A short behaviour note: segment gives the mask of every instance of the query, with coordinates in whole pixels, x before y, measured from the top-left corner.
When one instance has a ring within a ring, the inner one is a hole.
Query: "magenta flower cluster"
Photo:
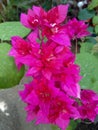
[[[79,84],[81,77],[79,74],[80,72],[80,67],[75,64],[75,56],[71,50],[71,41],[75,39],[82,38],[90,34],[87,30],[87,26],[84,21],[79,21],[75,18],[71,20],[67,20],[68,5],[60,5],[53,8],[47,12],[40,7],[34,5],[32,9],[29,9],[27,14],[21,13],[21,23],[27,28],[31,29],[31,33],[29,35],[26,40],[25,40],[18,36],[13,36],[11,40],[12,40],[12,48],[9,55],[15,57],[15,62],[19,70],[22,65],[26,65],[28,69],[25,76],[32,76],[32,82],[23,86],[25,86],[24,90],[20,92],[21,99],[27,104],[25,109],[27,112],[27,121],[35,120],[35,123],[38,124],[42,123],[45,124],[55,124],[63,130],[67,128],[69,124],[71,119],[88,119],[93,121],[98,113],[98,95],[94,92],[90,90],[81,90]]]

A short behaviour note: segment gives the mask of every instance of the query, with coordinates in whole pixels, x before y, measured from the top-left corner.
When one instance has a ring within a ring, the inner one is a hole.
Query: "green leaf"
[[[86,8],[85,9],[81,9],[78,14],[78,18],[81,20],[86,20],[90,19],[95,15],[95,11],[94,10],[90,11]]]
[[[92,53],[98,60],[98,43],[94,45],[92,49]]]
[[[92,35],[94,32],[94,27],[90,26],[89,25],[88,30]]]
[[[97,92],[98,92],[98,82],[97,80],[94,84],[93,90]]]
[[[85,52],[83,53],[77,54],[76,62],[79,66],[80,65],[81,70],[81,74],[83,77],[81,81],[80,82],[81,88],[86,89],[90,89],[94,90],[96,86],[95,87],[96,84],[94,83],[98,82],[98,59],[93,55]],[[98,93],[98,88],[96,89],[97,91]]]
[[[0,37],[1,41],[5,41],[3,40],[7,41],[5,40],[10,40],[11,37],[17,35],[23,37],[27,36],[30,31],[30,30],[22,26],[20,22],[3,22],[5,23],[1,23],[0,26]]]
[[[70,124],[66,130],[74,130]]]
[[[88,9],[91,10],[98,6],[98,0],[92,0],[90,4],[88,5]]]
[[[78,121],[71,120],[69,125],[66,130],[75,130],[75,129],[77,125]],[[60,128],[59,128],[55,125],[51,125],[52,130],[60,130]]]
[[[51,9],[52,5],[52,0],[46,0],[42,5],[42,7],[46,10],[47,10]]]
[[[60,128],[59,128],[55,125],[51,125],[51,129],[54,130],[60,130]]]
[[[61,3],[66,4],[68,1],[69,0],[61,0]]]
[[[93,25],[97,25],[98,23],[98,16],[94,16],[92,21],[93,23]]]
[[[77,121],[71,120],[69,125],[67,129],[65,130],[75,130],[75,129],[77,125]]]
[[[81,43],[80,53],[81,52],[82,53],[86,52],[91,53],[93,48],[94,44],[89,42],[83,42],[85,43]]]
[[[53,125],[51,126],[52,130],[60,130],[60,128],[56,127],[58,126]],[[69,125],[66,130],[74,130],[71,125]]]
[[[20,81],[24,74],[24,70],[25,70],[23,66],[20,71],[18,70],[17,69],[16,64],[15,66],[14,59],[12,57],[8,56],[8,54],[11,48],[11,45],[6,43],[1,43],[0,46],[0,88],[9,88],[14,86],[18,84],[19,84]]]
[[[92,53],[95,54],[97,53],[98,55],[98,43],[94,45],[92,49]]]
[[[98,34],[98,24],[97,26],[96,24],[95,29],[96,34]]]
[[[94,44],[98,43],[97,42],[95,38],[96,37],[86,37],[85,41],[86,39],[86,42]]]

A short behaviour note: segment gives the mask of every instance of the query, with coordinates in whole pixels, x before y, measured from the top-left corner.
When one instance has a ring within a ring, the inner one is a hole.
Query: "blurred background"
[[[77,16],[80,9],[87,7],[88,5],[91,1],[92,0],[0,0],[0,22],[11,21],[19,21],[19,17],[21,12],[26,12],[28,8],[31,8],[33,4],[34,5],[39,5],[43,7],[44,9],[49,10],[50,8],[59,4],[64,4],[69,3],[71,7],[70,13],[74,12],[73,13],[73,15]]]

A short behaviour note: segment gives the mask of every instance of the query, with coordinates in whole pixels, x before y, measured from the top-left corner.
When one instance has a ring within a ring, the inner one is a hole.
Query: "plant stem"
[[[78,46],[77,37],[75,40],[75,54],[77,54],[78,50]]]

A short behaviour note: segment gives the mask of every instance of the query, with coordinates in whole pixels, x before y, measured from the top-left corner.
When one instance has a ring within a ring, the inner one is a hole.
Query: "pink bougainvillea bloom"
[[[50,39],[57,43],[61,45],[67,46],[71,46],[70,38],[69,37],[67,33],[63,32],[58,32],[57,34],[53,35],[52,35]]]
[[[21,97],[24,102],[28,104],[26,108],[27,113],[28,113],[27,117],[28,121],[30,121],[34,119],[36,119],[37,124],[39,122],[39,123],[44,121],[44,123],[47,122],[43,120],[46,120],[47,113],[49,112],[49,109],[51,101],[57,94],[58,96],[59,89],[55,88],[52,83],[52,82],[49,81],[44,79],[40,79],[40,81],[35,79],[36,80],[33,80],[30,84],[26,85],[25,84],[25,88],[24,90],[19,92]],[[37,121],[40,119],[38,119],[40,115],[38,116],[36,115],[39,114],[39,111],[41,115],[42,112],[43,114],[42,120],[41,118],[40,121]]]
[[[33,91],[34,87],[33,86],[35,85],[34,82],[32,82],[28,84],[24,84],[25,88],[23,89],[25,90],[19,91],[19,96],[20,94],[22,101],[23,99],[24,103],[29,94]]]
[[[29,54],[30,54],[30,53],[32,49],[31,44],[30,44],[20,37],[18,36],[14,36],[11,38],[12,42],[12,48],[9,54],[9,55],[14,57],[15,59],[16,64],[18,67],[19,69],[22,65],[21,61],[20,63],[19,60],[20,59],[25,56]]]
[[[67,4],[65,5],[59,5],[56,7],[54,7],[47,12],[47,20],[51,27],[55,24],[59,24],[63,22],[65,19],[67,15],[68,10],[68,6],[70,5]]]
[[[58,6],[53,8],[47,12],[44,11],[41,7],[33,6],[33,9],[29,9],[27,14],[22,13],[21,16],[21,23],[26,27],[32,29],[40,29],[40,30],[42,33],[42,35],[47,37],[51,39],[59,44],[69,46],[71,45],[69,37],[65,31],[62,32],[62,26],[60,24],[65,20],[68,10],[68,5],[60,5]]]
[[[45,78],[50,79],[52,74],[53,73],[54,73],[58,70],[60,70],[60,66],[62,66],[62,63],[61,65],[60,60],[63,60],[61,59],[56,57],[54,53],[54,50],[52,50],[56,47],[55,46],[53,47],[54,44],[51,43],[50,45],[46,45],[40,50],[39,51],[39,56],[38,58],[34,57],[34,59],[32,56],[32,60],[34,61],[31,65],[31,67],[28,72],[28,75],[30,75],[34,77],[38,76],[39,78],[42,74]],[[55,65],[59,64],[58,65],[58,66]]]
[[[79,111],[81,116],[79,117],[82,119],[88,119],[93,122],[94,122],[95,119],[97,114],[98,114],[98,111],[96,111],[96,104],[92,102],[88,104],[83,104],[82,106],[78,108]]]
[[[50,106],[48,118],[50,123],[54,124],[61,128],[63,130],[65,130],[69,124],[70,120],[71,117],[72,119],[72,117],[76,119],[79,117],[79,114],[76,109],[72,106],[73,102],[67,95],[62,92],[61,92],[57,95],[59,96],[57,96],[51,101],[51,105]],[[78,113],[76,114],[77,116],[76,118],[75,113]]]
[[[33,29],[39,25],[43,27],[44,23],[46,26],[53,27],[61,23],[65,20],[68,10],[68,5],[60,5],[58,6],[53,8],[47,12],[45,12],[42,8],[37,6],[33,6],[33,8],[28,10],[28,14],[26,14],[22,13],[21,16],[21,23],[28,28]]]
[[[58,5],[58,6],[53,8],[47,12],[47,17],[44,23],[44,25],[42,29],[42,35],[44,35],[48,38],[52,39],[53,41],[59,43],[57,44],[69,46],[71,45],[69,37],[66,32],[62,30],[63,26],[61,25],[64,20],[65,20],[68,10],[68,5]]]
[[[58,95],[59,91],[59,89],[55,87],[54,88],[54,84],[52,80],[50,80],[50,81],[44,78],[42,79],[39,80],[41,81],[37,80],[35,82],[34,90],[39,100],[40,104],[42,103],[43,104],[49,104],[51,102],[52,98],[53,98]]]
[[[74,62],[75,58],[73,53],[72,53],[68,47],[58,45],[55,43],[51,41],[47,41],[47,43],[42,45],[40,49],[39,47],[39,51],[37,51],[36,55],[32,54],[28,56],[22,57],[20,60],[20,62],[28,66],[29,66],[29,70],[27,72],[27,76],[31,76],[40,80],[41,77],[45,77],[48,80],[53,80],[55,82],[59,82],[60,84],[60,88],[61,88],[71,96],[78,97],[79,99],[80,91],[80,86],[78,85],[78,81],[79,83],[81,77],[80,77],[79,73],[80,71],[79,66],[75,65]]]
[[[52,40],[60,45],[69,46],[71,46],[71,44],[69,36],[64,29],[64,32],[63,30],[63,26],[61,27],[60,28],[58,24],[58,28],[57,26],[53,27],[50,27],[44,26],[42,30],[42,36],[46,36],[47,38]]]
[[[19,70],[20,68],[23,64],[21,61],[22,59],[23,58],[25,57],[25,60],[29,60],[30,55],[36,55],[37,52],[39,48],[39,44],[37,44],[35,40],[36,38],[37,37],[35,32],[34,32],[29,35],[31,36],[29,36],[27,41],[26,41],[20,37],[18,36],[14,36],[11,38],[12,44],[12,48],[9,53],[9,55],[14,57],[15,59],[16,64],[18,67]]]
[[[42,8],[37,6],[33,6],[33,8],[28,10],[28,14],[26,14],[22,13],[21,16],[21,23],[26,27],[31,29],[35,29],[38,28],[39,25],[40,27],[41,21],[43,18],[44,17],[46,16],[46,13]]]
[[[30,91],[32,92],[26,97],[25,102],[27,103],[27,107],[26,105],[25,109],[27,112],[27,121],[37,120],[36,119],[36,118],[40,111],[39,101],[37,97],[37,96],[34,91]]]
[[[27,105],[25,109],[27,112],[27,121],[30,121],[35,120],[36,124],[44,123],[51,124],[49,123],[54,124],[58,126],[63,130],[67,127],[70,121],[70,118],[74,118],[75,119],[79,118],[79,114],[77,110],[73,105],[73,100],[61,90],[60,89],[55,87],[53,82],[48,80],[44,78],[39,80],[34,79],[30,84],[26,84],[25,87],[26,88],[22,91],[20,91],[20,95],[22,99]]]
[[[70,122],[70,118],[75,120],[80,118],[83,119],[89,119],[93,121],[98,113],[98,95],[94,92],[90,90],[84,90],[80,91],[80,87],[79,82],[81,78],[80,74],[80,67],[75,64],[75,55],[72,53],[70,48],[71,44],[71,40],[89,35],[89,33],[87,30],[87,26],[83,21],[79,21],[75,18],[69,21],[67,19],[68,5],[59,5],[55,7],[46,12],[43,8],[37,6],[33,6],[32,9],[29,9],[27,14],[21,13],[21,23],[26,27],[32,30],[34,30],[28,35],[26,40],[18,36],[11,37],[12,44],[12,48],[9,55],[14,57],[18,70],[23,65],[27,65],[28,69],[25,76],[31,76],[33,79],[31,83],[23,85],[25,86],[24,90],[19,92],[21,98],[26,105],[25,109],[27,113],[27,121],[35,120],[35,124],[41,124],[39,123],[50,124],[55,124],[63,130],[67,128]]]
[[[81,93],[81,104],[78,108],[78,109],[80,113],[81,119],[88,119],[92,121],[94,121],[96,117],[96,116],[98,113],[98,93],[97,95],[94,91],[90,90],[82,90]]]
[[[50,79],[52,75],[53,74],[57,72],[62,70],[60,69],[66,65],[66,66],[71,63],[73,62],[74,57],[73,55],[67,47],[57,46],[57,44],[53,42],[49,41],[48,43],[42,45],[42,49],[39,49],[39,53],[38,51],[37,56],[32,56],[32,55],[28,58],[31,60],[26,59],[28,60],[25,60],[25,57],[21,59],[21,62],[25,64],[30,66],[30,68],[27,74],[30,76],[36,77],[38,76],[39,78],[42,74],[45,78]],[[58,49],[59,52],[57,52],[57,47]]]
[[[46,19],[43,19],[44,24],[43,22],[43,24],[47,27],[49,27],[49,30],[47,30],[54,34],[55,33],[57,33],[59,29],[60,27],[61,29],[61,25],[59,25],[63,22],[64,22],[65,19],[67,15],[68,9],[68,5],[59,5],[56,7],[54,7],[47,12],[47,14]]]
[[[98,94],[92,90],[82,90],[81,93],[81,101],[82,99],[83,103],[86,103],[92,101],[97,101],[98,103]]]
[[[34,90],[34,86],[36,86],[36,85],[35,81],[30,82],[32,83],[26,84],[25,85],[25,89],[20,91],[19,90],[19,94],[22,100],[26,103],[27,103],[27,107],[26,105],[25,109],[27,112],[27,121],[31,121],[35,119],[36,120],[38,114],[39,117],[40,110],[39,101],[37,96]]]
[[[70,64],[70,65],[64,68],[60,71],[54,74],[56,75],[53,77],[53,79],[55,82],[57,87],[62,88],[64,92],[65,92],[70,96],[71,96],[75,97],[80,98],[80,85],[77,83],[80,81],[81,77],[79,74],[80,70],[79,66],[78,66],[74,64]]]
[[[85,24],[85,21],[79,21],[75,18],[74,18],[68,22],[65,26],[65,30],[67,34],[68,32],[68,34],[71,39],[82,38],[86,36],[90,35],[90,33],[87,29],[88,27],[89,26]]]

